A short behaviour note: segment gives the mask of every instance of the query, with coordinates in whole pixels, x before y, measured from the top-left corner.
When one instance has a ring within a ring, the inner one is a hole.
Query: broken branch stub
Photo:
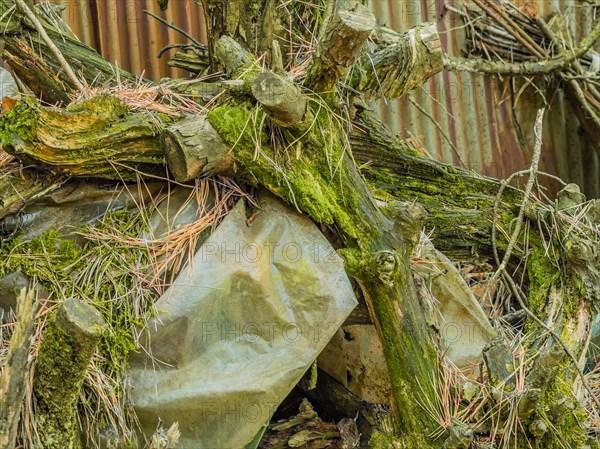
[[[362,72],[357,88],[376,97],[398,98],[407,92],[419,87],[431,77],[443,70],[443,52],[439,35],[435,23],[431,22],[420,25],[411,29],[404,33],[397,33],[395,43],[391,45],[386,45],[378,51],[364,57],[361,64],[365,73]]]
[[[252,93],[256,99],[280,126],[289,127],[298,127],[305,122],[305,118],[307,113],[307,101],[300,89],[294,82],[274,73],[264,72],[257,75],[252,85]]]
[[[358,3],[349,8],[346,1],[338,2],[328,21],[321,36],[317,54],[307,73],[306,84],[317,92],[329,91],[341,77],[345,75],[358,57],[364,43],[371,33],[375,26],[376,20],[372,12],[362,4]]]
[[[15,447],[18,430],[18,425],[24,396],[28,379],[28,369],[27,369],[29,350],[35,327],[35,289],[23,288],[18,296],[15,327],[10,342],[6,358],[3,362],[3,372],[0,376],[0,449],[11,449]]]
[[[37,413],[39,434],[43,448],[54,449],[69,449],[78,447],[78,432],[76,420],[77,406],[86,371],[102,335],[107,330],[107,325],[98,311],[92,306],[79,300],[70,298],[64,301],[50,319],[42,339],[37,359],[34,380],[34,389],[37,400]]]
[[[233,175],[235,171],[235,161],[231,150],[221,139],[219,135],[204,115],[197,116],[191,115],[165,129],[161,136],[161,142],[169,169],[178,182],[186,182],[199,177],[213,175]]]

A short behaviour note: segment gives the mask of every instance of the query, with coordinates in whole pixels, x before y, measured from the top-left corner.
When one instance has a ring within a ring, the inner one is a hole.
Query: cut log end
[[[228,146],[224,144],[220,137],[205,116],[189,116],[166,129],[161,136],[161,141],[168,166],[175,179],[179,182],[185,182],[205,176],[214,175],[230,175],[235,173],[235,163],[233,155]]]
[[[372,12],[366,7],[359,3],[350,9],[343,1],[332,15],[326,24],[320,40],[318,55],[309,69],[306,82],[316,91],[329,91],[337,81],[346,73],[356,60],[365,42],[376,25],[376,20]]]
[[[62,302],[55,314],[49,320],[41,342],[37,358],[34,385],[38,406],[37,417],[41,447],[52,449],[59,449],[80,447],[76,418],[77,412],[77,404],[88,366],[100,339],[107,328],[106,322],[94,307],[77,299],[68,299]]]

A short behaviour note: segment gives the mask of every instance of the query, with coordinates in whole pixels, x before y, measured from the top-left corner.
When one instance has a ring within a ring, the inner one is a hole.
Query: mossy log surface
[[[309,130],[301,149],[285,168],[277,166],[279,157],[269,141],[265,128],[250,130],[246,124],[251,118],[252,107],[247,104],[225,104],[212,110],[207,116],[225,142],[235,146],[234,153],[237,160],[255,182],[265,185],[274,193],[308,214],[317,222],[330,225],[336,229],[345,247],[341,252],[346,261],[348,272],[359,280],[380,333],[393,385],[393,393],[396,406],[396,431],[417,447],[428,447],[426,435],[434,428],[427,414],[422,413],[417,396],[422,395],[432,398],[433,392],[427,384],[421,390],[417,379],[423,379],[436,370],[437,358],[410,276],[409,260],[420,228],[420,209],[397,203],[385,213],[379,207],[349,156],[344,153],[339,125],[327,114],[316,109],[311,112],[320,123]],[[261,153],[255,157],[255,136],[259,136]],[[340,164],[336,175],[329,167]],[[323,141],[325,135],[329,139],[327,151]],[[293,133],[289,132],[287,138],[294,139]],[[255,122],[265,123],[259,116]]]
[[[34,386],[37,402],[37,412],[38,426],[42,447],[49,449],[71,449],[81,447],[76,420],[77,406],[80,392],[88,366],[102,335],[106,329],[106,324],[98,311],[93,307],[76,299],[66,299],[58,308],[49,321],[40,346],[35,368]]]
[[[384,200],[392,198],[402,201],[416,201],[426,209],[427,215],[425,221],[426,229],[433,231],[436,247],[450,257],[473,261],[492,260],[493,248],[491,236],[495,202],[502,184],[499,180],[486,177],[420,156],[391,134],[368,110],[362,109],[358,114],[356,127],[350,138],[353,154],[358,164],[362,166],[362,172],[377,195]],[[523,199],[522,192],[509,186],[504,191],[499,202],[499,222],[506,226],[514,218]],[[506,242],[499,241],[498,245],[505,246]]]
[[[0,118],[3,149],[21,160],[52,172],[72,176],[83,176],[116,179],[135,179],[139,172],[157,175],[165,174],[163,153],[159,138],[165,122],[170,119],[147,113],[133,113],[115,97],[103,95],[75,103],[63,109],[44,107],[36,100],[27,98],[17,103],[14,109]]]
[[[599,302],[600,258],[596,247],[572,229],[562,209],[534,203],[520,191],[489,178],[423,158],[396,139],[366,111],[359,97],[349,105],[347,96],[337,96],[338,80],[367,47],[362,45],[371,21],[356,22],[361,29],[346,55],[338,31],[347,37],[354,20],[335,22],[347,4],[343,0],[331,2],[321,18],[322,46],[301,85],[286,87],[306,110],[309,126],[297,126],[299,112],[279,101],[272,104],[250,89],[264,68],[258,57],[264,55],[278,77],[285,62],[276,44],[279,13],[273,0],[229,2],[204,0],[212,68],[223,68],[235,90],[218,85],[214,91],[226,90],[203,120],[210,123],[239,166],[238,178],[249,184],[261,184],[332,232],[349,274],[358,281],[381,339],[392,384],[394,429],[389,435],[378,435],[372,442],[377,447],[429,448],[444,445],[444,438],[430,441],[437,424],[420,404],[436,401],[432,379],[438,367],[437,355],[410,270],[410,259],[422,226],[432,231],[437,248],[449,256],[474,261],[494,261],[494,248],[502,256],[522,202],[527,206],[520,243],[525,235],[529,241],[515,247],[509,268],[521,267],[528,307],[558,334],[577,358],[582,356],[592,314]],[[4,150],[40,167],[72,176],[114,177],[131,180],[142,174],[164,172],[164,149],[197,150],[205,141],[191,131],[195,126],[147,112],[134,112],[112,97],[101,96],[62,109],[41,107],[38,101],[24,100],[0,120],[0,131]],[[520,408],[526,439],[531,438],[538,447],[553,449],[565,444],[585,448],[585,431],[580,424],[581,410],[564,407],[575,384],[576,370],[552,337],[530,318],[523,328],[532,338],[535,357]],[[439,39],[428,24],[404,34],[385,33],[369,57],[373,64],[355,64],[348,81],[368,94],[398,96],[440,70]],[[51,366],[52,348],[72,347],[77,342],[59,328],[58,314],[49,325],[40,352],[39,367]],[[35,92],[64,103],[61,93],[69,82],[46,54],[43,62],[57,71],[36,85],[37,75],[27,82]],[[33,33],[18,15],[4,24],[9,59],[18,68],[28,56],[17,48],[16,40]],[[72,435],[72,417],[60,413],[61,407],[73,404],[77,395],[68,395],[69,404],[57,406],[47,415],[48,429],[61,427],[61,434]],[[207,164],[192,151],[183,151],[181,180],[198,175]],[[111,67],[96,60],[85,51],[72,53],[72,41],[65,48],[65,56],[103,74]],[[474,434],[453,424],[446,429],[447,447],[464,447]],[[42,402],[62,401],[56,390],[43,397],[44,385],[62,382],[50,368],[47,383],[37,380]],[[349,136],[347,116],[340,120],[340,109],[351,111],[355,126]],[[545,245],[550,241],[557,249],[550,258]],[[507,384],[505,393],[514,399],[516,393]],[[351,11],[361,10],[357,2],[349,2]],[[327,95],[306,95],[316,88]],[[9,208],[18,203],[7,193]],[[544,235],[543,226],[553,229],[552,236]],[[28,74],[15,68],[18,76],[27,79]],[[561,433],[547,432],[548,423]],[[496,222],[497,242],[491,241]],[[2,0],[0,6],[7,8],[8,0]],[[374,83],[375,73],[383,82]],[[93,352],[92,344],[82,349]],[[581,198],[573,200],[577,209]],[[487,360],[489,368],[497,360]]]
[[[16,442],[18,425],[22,406],[28,380],[28,361],[29,351],[34,331],[35,317],[35,290],[23,288],[18,296],[15,328],[11,337],[8,353],[3,366],[3,372],[0,376],[0,449],[14,449]]]

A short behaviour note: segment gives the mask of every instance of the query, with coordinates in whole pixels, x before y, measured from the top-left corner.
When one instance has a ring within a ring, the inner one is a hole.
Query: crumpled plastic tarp
[[[94,223],[101,219],[107,212],[136,207],[140,205],[147,204],[155,198],[163,188],[163,184],[157,183],[145,183],[143,189],[113,185],[105,182],[72,179],[60,188],[29,205],[22,212],[4,218],[0,224],[0,228],[4,228],[7,232],[21,231],[21,240],[26,241],[39,237],[50,230],[59,232],[64,237],[72,238],[83,244],[83,239],[74,234],[78,226],[87,223]]]
[[[482,352],[484,348],[497,334],[490,322],[483,308],[455,266],[444,254],[437,250],[429,238],[422,233],[417,253],[419,258],[426,259],[426,263],[417,264],[414,268],[416,272],[429,279],[427,287],[434,300],[435,325],[440,337],[440,343],[447,358],[461,368],[476,366],[482,361]]]
[[[269,196],[263,196],[257,214],[249,226],[243,201],[239,202],[198,251],[191,262],[155,305],[160,315],[151,321],[141,341],[148,354],[138,354],[131,359],[128,380],[131,400],[147,437],[153,433],[161,420],[166,427],[177,421],[182,434],[178,447],[200,449],[232,449],[249,447],[277,407],[289,393],[357,304],[351,285],[344,270],[342,261],[315,225],[306,217]]]

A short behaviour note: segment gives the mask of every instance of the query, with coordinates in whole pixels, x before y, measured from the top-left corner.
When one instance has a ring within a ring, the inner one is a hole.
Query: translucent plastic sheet
[[[190,265],[186,267],[156,305],[160,315],[151,322],[142,340],[147,353],[132,358],[128,379],[131,400],[147,436],[152,435],[160,419],[167,426],[178,421],[182,435],[179,447],[199,449],[234,449],[248,447],[277,407],[303,375],[355,306],[356,300],[341,260],[319,230],[310,220],[270,196],[260,200],[260,209],[249,226],[242,200],[198,251]]]
[[[434,244],[422,233],[419,248],[419,257],[427,259],[427,263],[420,264],[417,271],[429,279],[427,287],[435,302],[434,308],[436,324],[446,356],[459,367],[475,366],[481,362],[483,348],[497,335],[490,323],[485,312],[452,262],[443,254],[434,248]]]

